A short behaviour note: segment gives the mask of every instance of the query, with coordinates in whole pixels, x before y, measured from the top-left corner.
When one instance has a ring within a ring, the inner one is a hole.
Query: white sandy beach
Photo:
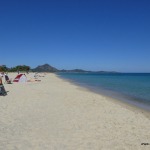
[[[150,149],[150,145],[141,145],[141,143],[150,143],[150,119],[139,111],[135,111],[117,103],[107,97],[91,92],[83,88],[79,87],[59,78],[54,74],[48,74],[44,77],[39,78],[41,82],[16,83],[10,84],[4,84],[7,91],[9,91],[7,96],[4,97],[0,96],[0,150],[133,150]],[[13,73],[8,75],[13,78],[16,74]],[[33,74],[29,74],[28,76],[33,76]]]

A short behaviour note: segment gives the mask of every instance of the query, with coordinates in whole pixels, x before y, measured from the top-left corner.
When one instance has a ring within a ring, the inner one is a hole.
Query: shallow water
[[[112,97],[118,97],[120,100],[120,98],[128,102],[129,103],[137,105],[139,107],[145,108],[150,110],[150,73],[114,73],[110,74],[92,73],[58,73],[57,75],[62,78],[67,79],[80,85],[90,89],[94,91],[99,92]]]

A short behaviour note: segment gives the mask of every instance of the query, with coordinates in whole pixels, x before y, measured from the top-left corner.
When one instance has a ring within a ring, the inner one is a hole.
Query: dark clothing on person
[[[0,84],[0,95],[5,96],[7,95],[7,93],[3,85],[4,84]]]

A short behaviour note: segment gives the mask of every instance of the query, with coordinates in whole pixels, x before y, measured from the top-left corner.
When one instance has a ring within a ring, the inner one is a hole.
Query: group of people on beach
[[[10,84],[12,84],[12,80],[10,78],[9,80],[8,73],[1,72],[0,75],[0,96],[3,95],[1,96],[6,96],[7,94],[7,93],[3,84],[3,82],[2,78],[5,77],[5,83]],[[41,81],[40,79],[39,81],[37,77],[42,77],[36,73],[35,72],[34,79],[33,78],[29,80],[28,81],[26,77],[26,81],[27,82],[32,82]],[[25,77],[27,76],[24,74],[23,74]],[[27,74],[29,74],[28,72]],[[18,74],[19,76],[19,73]]]

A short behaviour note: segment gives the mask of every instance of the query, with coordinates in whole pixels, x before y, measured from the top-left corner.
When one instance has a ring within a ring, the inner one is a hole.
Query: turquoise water
[[[106,94],[113,96],[120,96],[132,103],[132,102],[136,103],[137,102],[143,105],[143,104],[150,108],[150,73],[127,73],[109,74],[89,73],[59,73],[58,76],[65,79],[69,79],[69,80],[81,85],[82,86],[87,87],[91,89],[95,90],[98,92],[103,92]]]

